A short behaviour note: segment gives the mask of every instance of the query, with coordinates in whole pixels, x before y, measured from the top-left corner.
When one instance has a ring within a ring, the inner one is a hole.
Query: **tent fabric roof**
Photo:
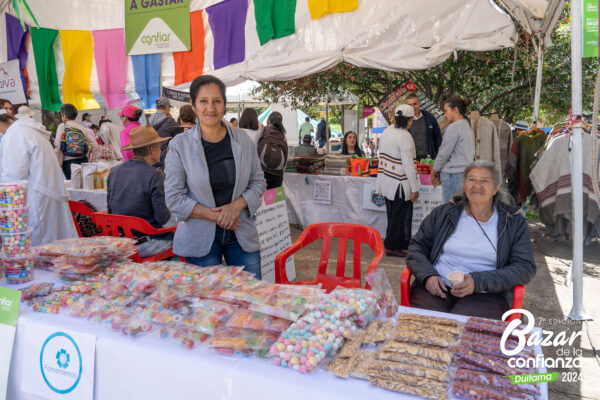
[[[530,33],[535,33],[542,36],[546,43],[556,24],[565,5],[565,0],[498,0],[518,22]]]
[[[398,71],[426,69],[442,62],[456,50],[486,51],[514,46],[515,28],[509,16],[490,0],[422,0],[418,2],[401,2],[385,0],[360,1],[358,9],[352,12],[330,14],[316,20],[311,19],[306,0],[297,1],[295,21],[296,31],[293,35],[269,41],[261,47],[257,36],[253,1],[249,0],[249,6],[246,23],[246,57],[244,62],[213,70],[213,55],[214,41],[207,17],[204,12],[205,38],[205,72],[218,76],[229,86],[247,80],[290,80],[328,69],[343,61],[359,66]],[[74,29],[89,30],[118,28],[124,26],[124,0],[83,1],[79,0],[27,0],[41,27],[68,30]],[[162,59],[163,86],[172,85],[174,80],[174,62],[170,53],[164,53]],[[29,57],[28,68],[30,72],[33,104],[39,99],[34,61],[34,57]],[[191,11],[203,9],[223,0],[191,0]],[[59,47],[56,52],[59,82],[65,72]],[[93,94],[100,94],[94,68],[92,75],[91,89]],[[129,67],[127,91],[133,92],[133,72]],[[0,43],[0,63],[5,56],[4,43]],[[4,31],[4,18],[0,15],[0,31]],[[14,14],[14,10],[8,8],[9,13]]]

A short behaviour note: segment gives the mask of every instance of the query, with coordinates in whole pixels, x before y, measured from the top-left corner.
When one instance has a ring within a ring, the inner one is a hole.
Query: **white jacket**
[[[409,200],[413,192],[419,192],[416,172],[416,168],[414,162],[416,155],[414,142],[410,133],[404,129],[392,127],[388,127],[384,131],[379,141],[379,166],[377,178],[376,191],[388,199],[393,201],[399,185],[401,185],[404,193],[404,200]]]
[[[113,156],[115,160],[122,160],[121,146],[120,137],[120,132],[121,128],[111,122],[104,122],[100,128],[100,132],[99,134],[103,142],[111,147],[113,151]]]
[[[67,200],[67,195],[64,184],[64,175],[59,165],[49,140],[49,134],[43,126],[29,117],[25,117],[18,120],[10,126],[0,144],[0,182],[8,182],[18,180],[29,180],[27,200],[29,208],[29,225],[33,228],[32,241],[33,247],[58,240],[77,236],[77,232],[72,219]]]

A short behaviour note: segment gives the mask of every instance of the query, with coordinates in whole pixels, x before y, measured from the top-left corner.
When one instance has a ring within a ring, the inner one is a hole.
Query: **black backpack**
[[[284,134],[277,130],[270,127],[266,127],[258,141],[257,150],[262,169],[266,172],[278,174],[282,174],[285,168],[287,162],[288,150],[287,141]]]

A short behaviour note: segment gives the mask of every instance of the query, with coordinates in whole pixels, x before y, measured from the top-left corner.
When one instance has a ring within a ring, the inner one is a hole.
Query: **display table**
[[[94,189],[90,190],[82,189],[75,189],[67,188],[69,200],[76,201],[80,201],[84,200],[87,201],[95,207],[97,211],[107,211],[107,193],[106,189]]]
[[[21,391],[22,379],[42,379],[39,370],[24,370],[24,332],[28,324],[33,322],[53,327],[58,331],[65,329],[96,335],[95,380],[94,399],[146,399],[206,399],[275,400],[338,399],[342,400],[389,399],[416,398],[370,386],[368,382],[356,379],[340,379],[324,370],[304,375],[292,370],[276,366],[267,360],[219,355],[204,347],[188,350],[171,341],[145,336],[135,339],[119,334],[106,327],[87,320],[60,315],[38,313],[22,303],[13,353],[7,398],[13,400],[27,399],[32,400],[37,397]],[[428,311],[420,309],[400,307],[400,312],[407,312],[443,316],[465,321],[466,317]],[[57,281],[55,274],[45,271],[35,270],[35,282]],[[547,384],[541,384],[542,398],[547,400]],[[24,287],[30,284],[8,285],[3,281],[2,285],[14,288]],[[536,352],[542,351],[538,346]]]

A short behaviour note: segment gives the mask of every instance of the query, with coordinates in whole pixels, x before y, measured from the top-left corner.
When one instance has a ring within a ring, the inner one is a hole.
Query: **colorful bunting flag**
[[[243,62],[245,58],[245,30],[248,6],[248,0],[225,0],[206,9],[210,26],[212,30],[214,39],[214,55],[213,59],[214,69],[222,68],[232,64]]]
[[[93,43],[91,31],[62,30],[60,32],[61,43],[65,69],[62,85],[63,99],[64,103],[71,103],[79,110],[87,110],[101,108],[92,95],[90,89],[90,83],[93,64]]]
[[[54,52],[53,47],[58,34],[57,30],[42,28],[30,28],[35,60],[37,77],[42,109],[58,112],[62,103],[59,94]]]
[[[7,50],[7,62],[18,58],[19,62],[19,67],[21,74],[21,78],[23,85],[23,89],[27,95],[29,92],[29,81],[26,66],[28,57],[27,44],[27,35],[29,31],[29,26],[25,24],[25,30],[22,28],[19,20],[6,12],[5,16],[6,24]]]
[[[156,98],[160,97],[160,78],[161,54],[149,54],[145,55],[137,55],[131,56],[134,73],[135,88],[142,101],[143,108],[155,108]]]
[[[329,13],[337,13],[355,11],[358,7],[358,0],[308,0],[308,5],[310,14],[312,19],[317,19]]]
[[[205,33],[202,10],[191,12],[190,17],[191,45],[191,50],[183,52],[173,52],[175,71],[175,80],[174,84],[177,85],[191,81],[202,74],[204,70],[204,58],[205,46],[204,41]]]
[[[295,22],[296,0],[254,0],[256,27],[261,45],[274,38],[281,38],[295,33]]]
[[[127,58],[125,50],[124,29],[118,28],[119,29],[102,30],[92,31],[94,43],[94,55],[100,91],[108,108],[121,108],[128,103],[128,98],[126,94],[125,89],[127,78]]]

